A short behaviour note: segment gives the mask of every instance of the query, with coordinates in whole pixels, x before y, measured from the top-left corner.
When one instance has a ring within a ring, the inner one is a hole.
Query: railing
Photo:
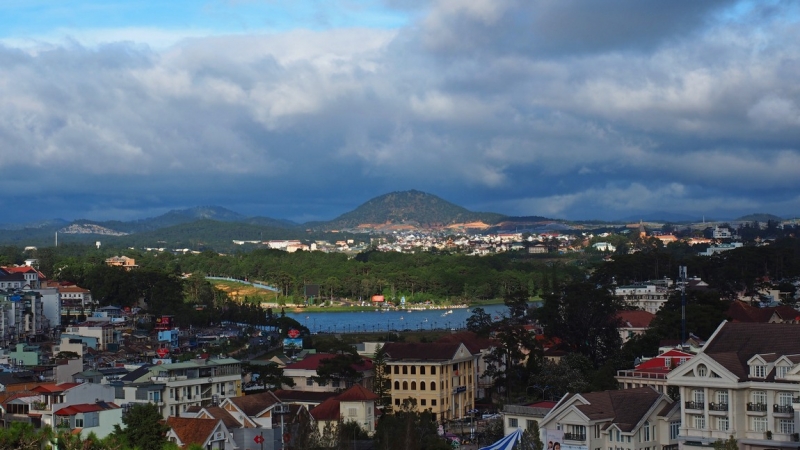
[[[564,439],[566,440],[581,441],[585,441],[586,439],[586,434],[572,433],[564,433]]]
[[[686,409],[703,410],[704,408],[704,403],[702,402],[689,401],[685,402]]]
[[[666,380],[666,374],[658,373],[639,372],[631,370],[620,370],[616,372],[618,377],[630,377],[642,379],[651,379]]]
[[[670,445],[666,445],[662,446],[662,450],[678,450],[679,446],[678,444],[672,444]]]
[[[773,407],[773,412],[778,413],[792,413],[794,412],[794,408],[790,405],[782,405],[774,404]]]
[[[756,403],[748,402],[746,406],[747,411],[760,412],[766,412],[767,410],[767,405],[764,403]]]
[[[712,411],[728,411],[729,405],[726,403],[710,403],[709,406],[709,410]]]

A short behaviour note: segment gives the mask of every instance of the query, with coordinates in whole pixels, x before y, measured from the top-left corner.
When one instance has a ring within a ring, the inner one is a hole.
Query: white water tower
[[[100,241],[96,241],[96,243],[95,244],[97,249],[100,249],[101,245],[101,242]]]

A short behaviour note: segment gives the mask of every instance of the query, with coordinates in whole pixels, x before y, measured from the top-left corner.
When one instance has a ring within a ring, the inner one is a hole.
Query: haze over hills
[[[334,231],[377,230],[382,231],[428,229],[471,231],[529,231],[570,229],[572,225],[567,221],[536,216],[514,217],[492,212],[474,212],[429,193],[411,190],[384,194],[374,198],[332,220],[298,224],[291,221],[266,217],[248,217],[220,206],[205,206],[171,211],[160,216],[132,221],[99,221],[79,220],[68,222],[58,219],[25,225],[7,225],[1,227],[0,242],[18,245],[51,245],[56,231],[66,240],[89,241],[102,238],[104,242],[117,242],[121,245],[147,245],[154,246],[158,243],[229,242],[233,239],[243,240],[295,239],[308,238],[310,233],[322,234]],[[664,213],[652,213],[620,222],[643,220],[651,221],[682,222],[698,221],[688,216]],[[754,221],[781,220],[776,216],[766,214],[754,214],[740,218],[736,221]]]

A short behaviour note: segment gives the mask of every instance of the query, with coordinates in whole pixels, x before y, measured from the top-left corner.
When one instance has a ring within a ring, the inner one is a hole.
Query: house
[[[623,344],[635,336],[642,335],[649,327],[651,322],[655,316],[653,313],[641,310],[624,310],[616,312],[616,317],[618,323],[617,327]]]
[[[606,449],[656,449],[671,445],[674,441],[670,434],[671,418],[677,415],[679,408],[665,395],[649,387],[642,388],[584,393],[567,393],[540,422],[540,430],[544,442],[558,443],[561,448]]]
[[[307,355],[301,360],[288,364],[284,368],[284,376],[291,378],[297,388],[308,391],[326,392],[335,392],[341,389],[351,387],[342,385],[337,379],[330,383],[315,381],[314,378],[317,377],[317,370],[322,362],[327,359],[335,358],[337,354],[321,353]],[[361,363],[354,365],[353,368],[361,374],[360,384],[368,389],[372,389],[372,384],[374,380],[374,369],[371,359],[365,357],[361,357]]]
[[[311,410],[311,416],[315,419],[321,435],[324,431],[325,427],[331,424],[337,424],[341,421],[346,422],[355,422],[370,435],[374,434],[376,426],[376,420],[377,412],[376,403],[378,396],[374,393],[359,385],[355,385],[335,397],[329,398]]]
[[[556,402],[550,401],[540,401],[535,403],[527,405],[516,405],[508,404],[503,406],[502,412],[504,427],[504,434],[507,435],[519,428],[531,431],[534,423],[539,423],[550,411],[556,404]]]
[[[92,383],[68,383],[40,385],[30,390],[39,395],[39,400],[32,403],[29,412],[29,416],[36,417],[41,425],[56,426],[57,420],[55,413],[69,406],[102,402],[112,404],[115,398],[114,388],[108,385]]]
[[[384,347],[391,386],[391,402],[397,408],[408,398],[417,399],[416,407],[419,412],[430,409],[436,419],[443,421],[467,417],[467,411],[474,409],[476,390],[476,377],[477,357],[462,343],[387,343]]]
[[[283,404],[279,398],[271,392],[263,392],[265,393],[254,394],[238,397],[226,398],[219,404],[219,408],[225,411],[233,417],[241,428],[261,428],[268,429],[272,428],[272,418],[275,410],[280,408]]]
[[[800,312],[789,306],[783,305],[761,308],[750,305],[742,301],[733,301],[729,307],[727,315],[733,322],[746,323],[800,323]]]
[[[613,295],[621,300],[631,307],[645,311],[654,314],[658,312],[669,299],[670,292],[666,287],[651,282],[647,283],[619,286],[614,289]]]
[[[643,387],[650,387],[661,393],[667,393],[667,374],[693,357],[695,353],[692,353],[672,348],[664,351],[657,356],[646,360],[637,365],[631,370],[619,370],[614,378],[618,381],[620,389],[629,389]]]
[[[83,323],[67,327],[65,332],[70,335],[96,338],[97,345],[95,349],[104,351],[111,350],[116,350],[120,340],[120,333],[115,331],[115,326],[109,323],[85,322]]]
[[[309,409],[312,409],[326,400],[336,396],[336,392],[324,391],[326,392],[319,392],[296,390],[276,390],[272,393],[284,403],[296,405],[302,405]]]
[[[800,328],[796,324],[776,323],[742,323],[722,322],[700,352],[689,361],[668,374],[668,385],[677,387],[684,402],[680,422],[680,440],[683,447],[709,445],[719,439],[736,438],[742,450],[752,450],[768,448],[796,448],[798,443],[796,411],[800,409]]]
[[[114,431],[114,425],[122,425],[122,408],[113,403],[101,401],[98,401],[93,403],[77,404],[61,408],[54,413],[56,432],[60,428],[70,429],[73,434],[78,433],[85,439],[92,433],[99,439],[103,439]]]
[[[182,449],[194,444],[208,450],[233,450],[237,448],[234,443],[229,431],[222,420],[214,419],[191,418],[181,417],[169,417],[165,424],[170,428],[166,435],[167,439]]]
[[[105,260],[105,263],[110,266],[121,267],[128,271],[129,271],[139,266],[135,264],[135,259],[124,256],[115,256]]]

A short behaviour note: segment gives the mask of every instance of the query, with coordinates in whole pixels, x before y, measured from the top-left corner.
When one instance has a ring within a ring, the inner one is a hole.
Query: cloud
[[[6,38],[0,46],[0,181],[8,200],[21,204],[32,195],[47,198],[40,211],[60,204],[99,217],[105,211],[149,211],[216,203],[247,208],[243,213],[291,217],[330,217],[386,191],[414,188],[429,191],[469,207],[510,213],[587,218],[623,214],[623,210],[740,211],[771,205],[778,214],[793,214],[798,203],[788,193],[800,188],[800,91],[795,80],[800,64],[796,7],[779,1],[768,8],[724,1],[652,3],[622,0],[599,3],[505,0],[468,2],[433,0],[386,3],[416,20],[401,28],[322,27],[259,32],[181,34],[159,27],[95,29],[69,41]]]

